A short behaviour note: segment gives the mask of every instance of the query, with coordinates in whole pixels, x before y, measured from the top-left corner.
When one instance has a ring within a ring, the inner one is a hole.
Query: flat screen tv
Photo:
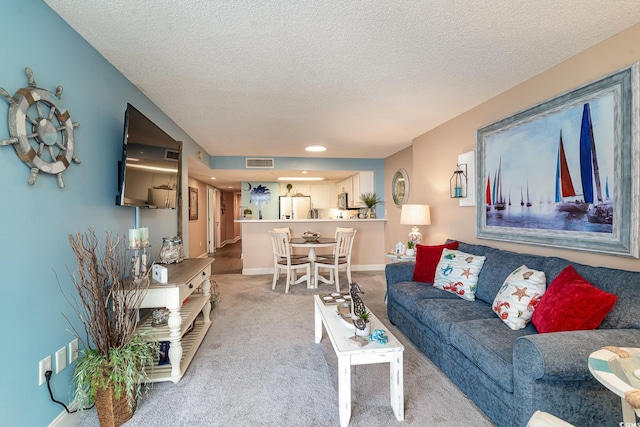
[[[119,163],[119,193],[116,199],[116,205],[168,209],[176,209],[177,193],[181,150],[180,143],[176,141],[129,103],[124,118],[124,131],[122,155],[122,159]]]

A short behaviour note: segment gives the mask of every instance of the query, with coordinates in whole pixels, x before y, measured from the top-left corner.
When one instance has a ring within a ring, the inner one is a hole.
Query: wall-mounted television
[[[176,141],[133,106],[128,103],[124,119],[124,131],[122,155],[122,159],[119,163],[119,186],[115,204],[123,206],[133,206],[164,209],[176,209],[178,193],[178,178],[180,171],[181,144]]]

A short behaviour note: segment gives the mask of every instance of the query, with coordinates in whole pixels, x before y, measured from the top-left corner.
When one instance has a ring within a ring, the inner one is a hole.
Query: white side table
[[[391,262],[415,262],[417,257],[413,256],[408,256],[403,254],[401,255],[397,255],[394,253],[386,253],[385,256],[386,258],[391,260]]]
[[[623,423],[619,425],[636,425],[636,414],[640,416],[640,409],[634,409],[625,399],[625,392],[638,389],[640,384],[640,379],[636,378],[632,373],[627,373],[622,367],[620,361],[629,362],[631,367],[635,367],[640,368],[640,348],[622,348],[631,354],[631,358],[622,359],[615,353],[606,349],[601,349],[594,352],[588,357],[588,367],[593,376],[605,387],[621,397],[621,403],[623,415]]]

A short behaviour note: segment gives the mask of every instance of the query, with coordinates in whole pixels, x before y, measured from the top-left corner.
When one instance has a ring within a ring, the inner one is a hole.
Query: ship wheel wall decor
[[[19,89],[12,98],[5,89],[0,88],[0,96],[4,97],[10,104],[8,119],[9,130],[11,138],[4,140],[0,140],[0,145],[12,145],[20,159],[32,169],[28,181],[29,185],[34,185],[38,172],[56,175],[59,187],[64,188],[62,173],[72,161],[79,164],[80,160],[74,155],[74,128],[80,125],[72,122],[68,111],[61,102],[62,86],[57,86],[55,94],[37,86],[31,70],[28,66],[25,70],[28,80],[29,87]]]

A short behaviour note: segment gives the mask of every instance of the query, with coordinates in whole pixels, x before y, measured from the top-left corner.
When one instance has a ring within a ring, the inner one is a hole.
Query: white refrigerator
[[[280,196],[279,199],[279,215],[280,219],[307,219],[311,208],[311,201],[309,196],[294,197]]]

